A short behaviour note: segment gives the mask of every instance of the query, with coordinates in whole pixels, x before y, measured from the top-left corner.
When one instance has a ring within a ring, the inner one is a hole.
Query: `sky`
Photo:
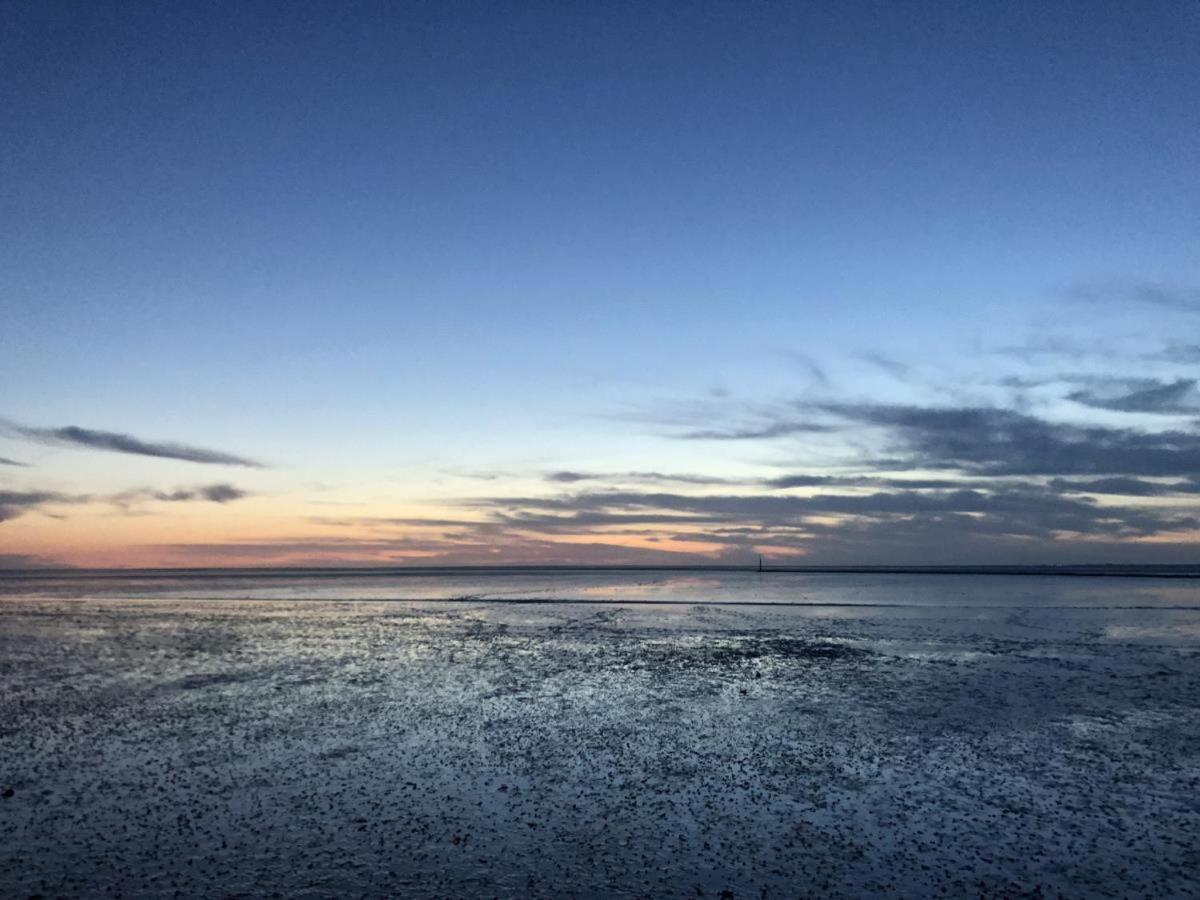
[[[0,3],[0,228],[0,566],[615,564],[797,563],[827,564],[1196,563],[1200,547],[1200,7],[1195,2],[556,3]]]

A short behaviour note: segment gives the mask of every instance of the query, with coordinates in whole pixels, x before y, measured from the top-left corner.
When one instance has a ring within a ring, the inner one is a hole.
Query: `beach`
[[[1200,882],[1200,585],[1156,579],[719,573],[526,573],[380,579],[340,577],[6,580],[0,587],[0,883],[2,896],[705,896],[1194,896]]]

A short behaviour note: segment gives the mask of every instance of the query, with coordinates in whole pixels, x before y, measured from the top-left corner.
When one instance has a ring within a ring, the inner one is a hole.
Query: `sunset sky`
[[[867,564],[1196,562],[1200,555],[1200,5],[1193,2],[911,3],[50,3],[0,7],[0,100],[5,111],[0,186],[0,567],[325,564],[748,563],[754,560]]]

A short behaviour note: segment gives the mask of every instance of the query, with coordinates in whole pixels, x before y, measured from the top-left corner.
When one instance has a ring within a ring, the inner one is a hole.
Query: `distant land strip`
[[[1104,604],[972,603],[962,604],[870,602],[800,601],[622,598],[518,597],[461,596],[453,597],[380,597],[198,596],[129,596],[114,594],[87,598],[100,603],[136,603],[141,602],[203,604],[235,603],[346,604],[455,604],[509,606],[637,606],[728,607],[878,609],[1069,610],[1091,611],[1144,610],[1200,612],[1200,604]],[[79,598],[34,597],[29,599],[41,602]]]
[[[464,575],[520,575],[586,572],[659,572],[785,574],[968,575],[1048,576],[1200,579],[1199,563],[1195,565],[1165,564],[1159,565],[1105,564],[1065,565],[935,565],[887,566],[855,565],[834,566],[822,565],[756,565],[590,566],[416,566],[392,567],[277,567],[98,569],[66,568],[0,569],[0,579],[113,578],[339,578],[422,577]]]

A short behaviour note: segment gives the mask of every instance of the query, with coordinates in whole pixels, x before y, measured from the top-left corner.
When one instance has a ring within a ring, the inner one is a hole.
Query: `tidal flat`
[[[1008,578],[715,576],[637,575],[495,582],[462,594],[459,586],[266,584],[8,585],[0,599],[0,896],[780,897],[891,896],[1196,896],[1200,891],[1200,586]]]

